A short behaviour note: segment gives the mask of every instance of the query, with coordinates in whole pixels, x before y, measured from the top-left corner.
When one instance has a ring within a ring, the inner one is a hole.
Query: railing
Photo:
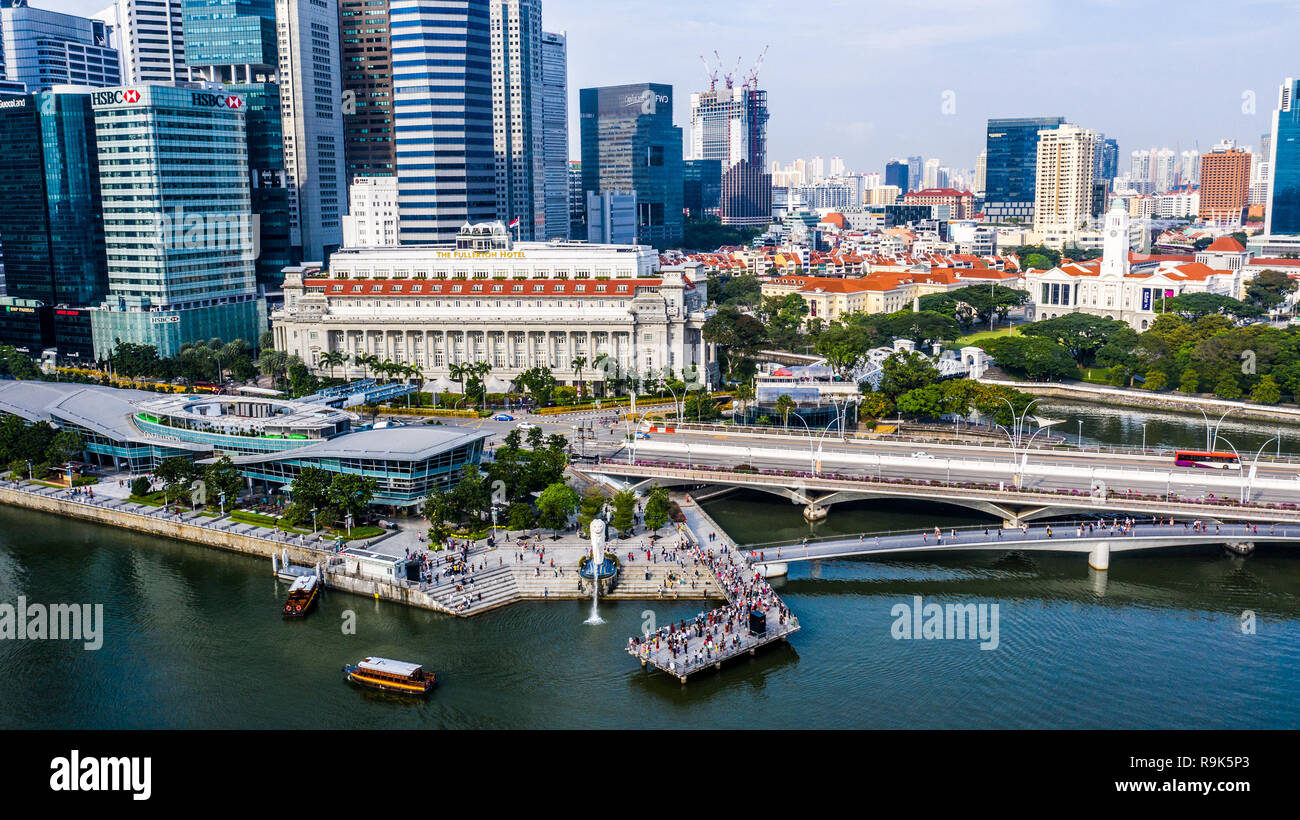
[[[848,476],[836,473],[828,475],[792,470],[777,471],[765,470],[740,471],[728,468],[703,465],[694,466],[637,460],[630,465],[611,457],[600,457],[597,463],[602,471],[608,470],[618,474],[645,475],[637,468],[672,471],[672,477],[694,479],[703,484],[717,483],[719,476],[745,478],[750,483],[789,485],[788,479],[811,480],[827,485],[818,489],[855,489],[860,487],[886,489],[906,488],[962,491],[948,494],[967,500],[1005,501],[1014,503],[1035,502],[1060,503],[1064,500],[1078,502],[1087,500],[1099,507],[1108,503],[1115,503],[1160,505],[1164,508],[1193,512],[1214,507],[1286,511],[1300,516],[1300,505],[1291,502],[1258,504],[1211,496],[1202,500],[1177,498],[1178,493],[1170,493],[1174,498],[1128,491],[1121,493],[1110,491],[1102,497],[1072,489],[1040,490],[990,485],[978,482],[954,482],[937,480]]]

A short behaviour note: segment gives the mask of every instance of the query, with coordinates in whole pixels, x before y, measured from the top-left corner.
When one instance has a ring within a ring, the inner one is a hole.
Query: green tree
[[[1243,394],[1242,390],[1235,377],[1230,373],[1224,373],[1219,379],[1215,386],[1214,391],[1217,398],[1228,400],[1233,400],[1240,399]]]
[[[189,492],[192,481],[198,477],[198,469],[190,459],[183,457],[175,457],[164,460],[154,471],[154,475],[164,483],[164,496],[169,501],[174,501],[182,497]]]
[[[1163,372],[1157,371],[1149,371],[1145,376],[1145,388],[1155,391],[1163,390],[1167,385],[1167,377]]]
[[[723,306],[705,322],[702,329],[703,338],[720,347],[728,378],[733,377],[740,372],[743,362],[750,361],[768,342],[767,330],[759,319],[731,307]]]
[[[333,476],[332,472],[313,466],[304,466],[292,480],[292,497],[295,502],[304,504],[309,508],[320,508],[329,504],[328,493]]]
[[[1077,364],[1066,348],[1058,342],[1047,338],[1023,336],[1019,337],[1006,336],[989,340],[984,346],[986,351],[1002,368],[1023,374],[1033,380],[1067,379],[1078,375]]]
[[[612,513],[610,524],[617,531],[625,535],[629,534],[633,529],[635,521],[635,497],[631,490],[623,490],[614,495],[611,503]]]
[[[889,356],[882,362],[880,382],[877,391],[893,400],[908,391],[927,386],[938,381],[938,372],[929,359],[913,351],[900,351]]]
[[[1272,375],[1264,375],[1252,389],[1250,396],[1251,401],[1258,403],[1271,405],[1279,403],[1281,397],[1281,389]]]
[[[582,496],[577,518],[580,530],[584,533],[588,531],[592,521],[600,515],[605,503],[605,497],[595,487],[591,485]]]
[[[366,509],[373,498],[378,485],[374,478],[350,473],[339,473],[334,475],[330,483],[327,495],[330,506],[338,510],[340,515],[351,515],[358,518]]]
[[[223,455],[215,462],[205,467],[203,479],[206,485],[207,500],[209,504],[218,502],[223,494],[227,505],[231,505],[236,501],[239,491],[243,485],[243,478],[229,456]],[[295,498],[296,502],[301,503],[300,499]]]
[[[517,531],[526,531],[535,526],[536,516],[532,506],[523,502],[514,502],[509,506],[507,519],[509,529]]]
[[[537,506],[539,514],[539,523],[545,528],[553,530],[557,539],[559,531],[567,526],[569,516],[579,507],[580,499],[576,490],[562,482],[555,482],[544,489],[538,497]]]
[[[135,497],[143,497],[149,494],[151,487],[151,481],[146,477],[140,476],[132,480],[130,488],[131,495]],[[24,464],[23,469],[26,469]]]
[[[67,430],[63,430],[54,435],[46,452],[46,460],[59,465],[71,461],[85,451],[85,445],[81,437],[77,433]]]
[[[777,413],[781,415],[784,427],[788,428],[788,421],[789,413],[797,407],[797,404],[793,398],[787,394],[781,394],[777,399],[774,406]]]
[[[655,486],[648,492],[644,513],[644,520],[646,527],[655,533],[668,523],[671,504],[667,490],[659,486]]]
[[[1183,374],[1180,380],[1179,389],[1182,393],[1191,394],[1198,392],[1199,384],[1199,378],[1197,373],[1192,369],[1188,369]]]

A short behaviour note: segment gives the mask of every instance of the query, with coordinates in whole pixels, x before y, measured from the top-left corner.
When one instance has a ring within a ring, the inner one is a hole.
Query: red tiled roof
[[[460,279],[446,280],[413,279],[395,280],[331,279],[309,279],[304,281],[305,288],[318,289],[330,296],[389,296],[420,297],[425,296],[472,297],[633,296],[640,287],[659,287],[663,281],[658,278],[638,278],[634,279],[589,280],[532,279],[522,280],[485,279],[473,280]],[[694,289],[694,284],[686,278],[686,289]],[[515,286],[522,286],[522,290],[515,290]]]
[[[1246,249],[1231,236],[1221,236],[1206,248],[1206,251],[1215,252],[1241,252]]]

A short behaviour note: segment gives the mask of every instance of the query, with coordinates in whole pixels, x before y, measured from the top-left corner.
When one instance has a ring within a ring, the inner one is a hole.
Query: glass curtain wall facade
[[[683,191],[682,128],[672,125],[672,86],[663,84],[643,83],[623,86],[581,89],[580,98],[583,193],[635,192],[638,212],[638,241],[661,248],[680,244],[683,234]]]
[[[394,135],[398,184],[399,240],[402,244],[452,243],[463,224],[489,222],[497,218],[496,202],[489,0],[390,0],[394,98]]]
[[[1300,80],[1289,78],[1280,90],[1278,107],[1274,114],[1274,126],[1270,149],[1270,181],[1266,215],[1265,234],[1300,235],[1300,99]]]
[[[1036,189],[1038,131],[1056,129],[1066,121],[1062,117],[992,119],[988,120],[986,144],[985,214],[989,219],[1028,222],[1033,220]]]
[[[396,171],[393,126],[393,73],[388,0],[341,0],[340,5],[340,32],[342,79],[344,94],[344,136],[346,172],[349,181],[358,176],[392,176]]]

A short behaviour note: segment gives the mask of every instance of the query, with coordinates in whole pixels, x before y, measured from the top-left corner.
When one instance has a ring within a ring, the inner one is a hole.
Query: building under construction
[[[765,171],[768,112],[766,92],[757,88],[757,72],[764,56],[760,56],[744,81],[737,85],[729,73],[719,85],[717,70],[709,70],[710,90],[691,94],[692,160],[720,160],[722,171],[722,193],[719,214],[724,225],[765,225],[770,221],[771,207],[770,175]]]

